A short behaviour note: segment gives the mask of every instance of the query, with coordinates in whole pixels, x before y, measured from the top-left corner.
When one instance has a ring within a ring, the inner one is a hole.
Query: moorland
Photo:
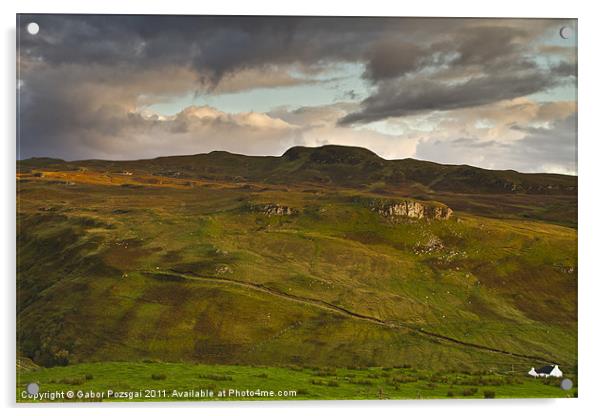
[[[566,397],[553,381],[532,380],[525,375],[529,368],[555,362],[576,381],[577,353],[577,177],[487,170],[464,165],[444,165],[412,159],[386,160],[363,148],[325,146],[318,148],[294,147],[279,157],[246,156],[224,152],[133,161],[30,159],[17,162],[17,331],[19,360],[17,390],[32,380],[57,389],[75,385],[104,387],[121,383],[132,389],[149,385],[186,388],[279,385],[303,391],[298,398],[348,398],[481,397],[491,389],[496,397]],[[128,384],[118,376],[122,370],[131,374]]]

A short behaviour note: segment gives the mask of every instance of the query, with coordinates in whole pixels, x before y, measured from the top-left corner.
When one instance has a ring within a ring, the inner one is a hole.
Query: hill
[[[430,370],[505,370],[553,361],[570,368],[576,364],[577,292],[576,177],[496,171],[410,160],[387,161],[364,149],[327,146],[318,149],[294,147],[280,157],[250,157],[223,152],[135,161],[98,161],[25,160],[18,164],[18,340],[21,354],[38,365],[49,366],[95,361],[155,360],[248,365],[385,366],[407,365]]]
[[[135,161],[110,161],[94,160],[66,162],[59,159],[37,158],[19,161],[18,170],[25,172],[40,166],[53,170],[72,170],[89,169],[114,174],[126,171],[155,177],[265,184],[344,188],[384,195],[407,197],[422,200],[436,200],[479,215],[509,218],[523,218],[541,220],[575,227],[577,220],[576,202],[577,196],[577,177],[557,174],[526,174],[513,171],[501,171],[489,170],[463,165],[444,165],[412,159],[396,160],[385,160],[364,148],[329,145],[316,148],[292,147],[280,157],[263,157],[239,155],[221,151],[189,156],[175,156]]]

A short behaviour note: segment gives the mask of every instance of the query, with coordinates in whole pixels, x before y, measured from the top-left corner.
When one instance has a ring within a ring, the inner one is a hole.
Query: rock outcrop
[[[400,218],[438,220],[449,220],[454,212],[448,207],[442,204],[423,203],[421,202],[410,200],[403,200],[401,201],[380,201],[372,204],[372,210],[387,218],[394,219]]]
[[[287,216],[295,214],[297,211],[290,207],[283,205],[272,203],[267,204],[251,205],[250,208],[251,211],[258,212],[268,216]]]

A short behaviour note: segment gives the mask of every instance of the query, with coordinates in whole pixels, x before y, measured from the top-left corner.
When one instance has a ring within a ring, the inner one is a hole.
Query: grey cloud
[[[416,71],[421,65],[425,65],[427,59],[431,54],[427,49],[419,45],[407,42],[396,37],[382,40],[374,45],[367,53],[367,60],[366,71],[363,77],[374,80],[390,79],[406,73]]]
[[[513,68],[523,69],[534,66],[533,61],[524,58],[525,53],[530,47],[529,42],[538,33],[519,26],[510,24],[506,26],[479,24],[481,25],[467,24],[462,26],[449,28],[446,36],[426,38],[411,42],[406,41],[403,36],[392,36],[376,41],[366,53],[366,70],[364,77],[375,82],[395,78],[419,71],[425,68],[440,69],[453,73],[453,69],[458,68],[466,69],[476,67],[482,71],[487,68],[505,64],[507,71],[509,66]]]
[[[506,147],[508,145],[492,140],[482,141],[478,139],[474,138],[460,138],[451,141],[453,144],[462,146],[468,148],[485,148],[498,146],[502,147]]]
[[[522,55],[529,47],[528,41],[532,39],[533,33],[528,31],[527,28],[514,26],[484,25],[479,25],[468,29],[459,33],[455,41],[456,47],[452,45],[446,45],[458,51],[457,59],[453,63],[457,65],[479,65],[490,66],[498,64],[500,60],[508,61],[508,59],[522,58]]]
[[[377,86],[376,93],[362,101],[362,110],[347,115],[340,120],[340,125],[366,123],[394,117],[400,117],[423,112],[473,107],[532,94],[568,82],[573,82],[576,75],[576,64],[569,59],[547,66],[537,62],[535,58],[538,48],[533,41],[552,27],[559,25],[557,21],[535,21],[533,26],[513,24],[518,21],[508,21],[507,26],[496,20],[452,29],[447,39],[436,41],[429,45],[409,47],[402,43],[388,46],[381,51],[378,44],[375,50],[379,52],[368,61],[365,76],[373,80]],[[552,50],[558,52],[557,59],[567,59],[566,49]]]
[[[558,80],[548,72],[534,70],[521,73],[503,73],[472,78],[460,83],[452,83],[425,78],[421,79],[406,79],[398,81],[389,81],[380,84],[377,92],[363,101],[361,110],[347,115],[340,120],[340,124],[365,123],[393,117],[399,117],[427,111],[441,111],[473,107],[513,98],[527,95],[550,88],[558,84]]]
[[[470,164],[492,169],[512,169],[523,172],[550,172],[576,174],[577,167],[576,142],[577,133],[576,129],[577,113],[572,114],[545,127],[513,127],[526,135],[521,139],[509,141],[483,141],[476,138],[463,138],[451,140],[432,138],[419,141],[416,151],[416,157],[441,163],[460,164]],[[470,151],[477,148],[479,151]]]
[[[470,19],[388,18],[321,17],[209,16],[29,15],[21,15],[21,54],[26,57],[39,58],[52,65],[73,64],[125,65],[134,68],[165,65],[186,65],[198,72],[200,80],[214,85],[226,74],[243,69],[256,68],[272,65],[297,65],[308,70],[333,62],[366,62],[366,78],[374,81],[390,78],[415,70],[428,63],[436,63],[447,51],[458,51],[457,66],[487,62],[523,51],[528,42],[547,28],[558,23],[552,20],[490,20],[490,26],[483,26]],[[39,22],[41,29],[39,36],[27,36],[24,24],[32,20]]]
[[[570,78],[577,76],[577,66],[575,62],[570,62],[564,61],[552,66],[551,70],[554,74],[560,77]]]
[[[187,65],[198,72],[200,80],[215,84],[226,74],[242,69],[261,68],[267,65],[299,65],[303,67],[318,67],[329,62],[344,61],[356,61],[375,38],[399,25],[399,19],[378,19],[301,17],[221,16],[114,16],[92,15],[22,15],[20,52],[25,58],[40,59],[52,65],[70,64],[91,65],[121,65],[137,68],[166,65]],[[29,20],[40,23],[41,31],[39,36],[28,36],[24,28]]]
[[[513,158],[518,161],[523,165],[523,169],[533,170],[534,166],[545,170],[546,166],[556,168],[561,168],[568,172],[572,172],[576,174],[577,168],[577,113],[573,113],[569,116],[553,123],[548,127],[530,127],[526,128],[514,127],[526,133],[525,137],[515,144]]]
[[[335,125],[337,120],[345,114],[349,112],[357,109],[357,104],[341,102],[339,103],[322,106],[307,106],[291,109],[286,107],[273,109],[267,115],[278,118],[296,125],[309,127],[329,125]]]
[[[19,89],[19,98],[18,149],[20,157],[42,156],[46,155],[51,156],[72,158],[82,156],[93,157],[93,152],[104,148],[108,143],[106,138],[120,134],[126,140],[125,129],[144,125],[135,111],[142,92],[146,101],[158,100],[166,94],[187,92],[192,75],[174,68],[131,73],[120,68],[91,66],[84,71],[73,65],[56,67],[41,66],[31,69],[23,78],[23,84]]]

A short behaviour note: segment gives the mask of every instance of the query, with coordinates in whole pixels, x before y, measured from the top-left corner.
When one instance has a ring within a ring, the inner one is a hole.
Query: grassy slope
[[[214,276],[259,284],[280,292],[321,300],[361,314],[408,325],[465,341],[518,353],[536,355],[568,365],[576,362],[576,231],[544,223],[489,219],[459,213],[459,221],[390,223],[360,204],[351,203],[346,191],[307,193],[301,189],[256,191],[251,187],[212,183],[195,187],[150,186],[139,188],[94,184],[99,175],[89,172],[73,178],[75,185],[58,184],[52,177],[34,178],[20,185],[19,229],[19,331],[23,353],[41,362],[52,362],[61,350],[68,352],[68,360],[160,358],[166,360],[263,364],[311,363],[318,365],[394,365],[405,363],[431,368],[507,368],[517,359],[434,341],[413,331],[389,328],[347,318],[317,307],[223,282],[204,282],[202,277]],[[301,210],[299,215],[271,218],[245,208],[249,202],[278,202]],[[435,238],[442,246],[429,252],[428,243]],[[182,280],[169,270],[194,278]]]
[[[20,366],[20,385],[35,376],[49,386],[63,387],[60,379],[81,380],[81,371],[92,371],[95,379],[81,382],[92,388],[115,385],[114,373],[132,372],[132,388],[149,385],[147,372],[166,371],[167,381],[156,381],[157,386],[195,387],[193,371],[210,371],[203,366],[191,367],[187,376],[179,364],[141,364],[144,359],[212,364],[215,372],[236,372],[236,386],[248,386],[259,371],[268,375],[260,384],[301,379],[307,398],[375,398],[375,394],[392,398],[446,397],[450,383],[430,380],[434,373],[454,377],[461,371],[483,371],[506,374],[548,361],[558,362],[566,373],[573,371],[577,360],[576,332],[577,248],[575,192],[570,189],[574,179],[549,175],[528,177],[507,171],[474,176],[475,171],[409,160],[390,163],[358,151],[338,153],[297,149],[281,158],[250,158],[219,152],[200,156],[128,162],[33,160],[20,164],[18,191],[18,345],[27,367]],[[456,211],[451,221],[390,221],[369,210],[368,201],[381,198],[392,199],[409,197],[445,202]],[[522,385],[506,379],[496,389],[496,397],[558,397],[567,393],[528,379]],[[378,367],[412,365],[418,382],[391,382]],[[312,370],[273,368],[293,365],[338,367],[340,373],[311,385]],[[295,209],[294,216],[268,216],[251,207],[274,202]],[[346,366],[372,367],[357,377],[383,379],[371,385],[348,383]],[[526,186],[530,191],[495,194],[481,192],[483,188],[509,185]],[[36,364],[69,366],[35,370]],[[108,364],[112,361],[128,361],[132,364]],[[445,189],[454,182],[458,191]]]
[[[317,368],[294,366],[284,367],[264,367],[186,364],[105,362],[84,364],[25,372],[18,378],[17,400],[24,402],[35,400],[20,396],[29,382],[36,382],[43,387],[43,391],[104,392],[106,397],[92,401],[128,401],[124,398],[107,397],[108,391],[140,393],[142,397],[134,400],[159,400],[163,401],[180,400],[256,400],[269,399],[258,394],[252,397],[240,398],[231,393],[230,389],[274,392],[273,400],[378,399],[483,398],[486,392],[493,392],[495,398],[524,398],[575,397],[577,393],[576,384],[569,392],[559,388],[557,379],[537,380],[521,375],[437,373],[409,368]],[[173,394],[175,389],[180,394],[192,390],[213,392],[213,398],[183,398]],[[227,394],[219,398],[218,393],[225,390]],[[155,390],[154,394],[147,390]],[[282,392],[279,398],[278,391]]]

